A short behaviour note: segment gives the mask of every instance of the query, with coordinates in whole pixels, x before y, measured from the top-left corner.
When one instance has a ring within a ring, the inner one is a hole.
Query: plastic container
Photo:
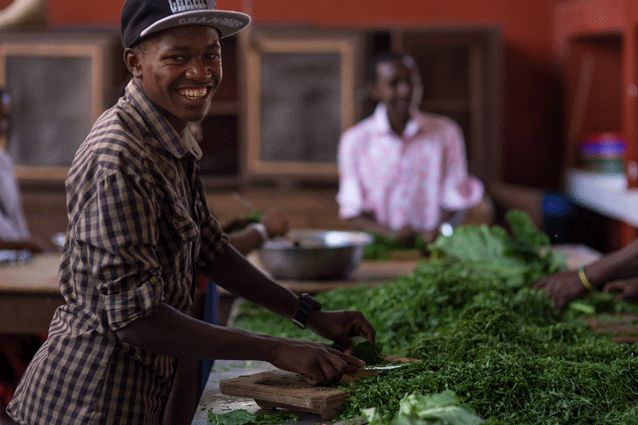
[[[581,165],[584,170],[609,174],[616,174],[623,173],[624,167],[624,161],[626,150],[626,142],[620,133],[612,132],[600,133],[590,135],[581,141],[580,150]]]

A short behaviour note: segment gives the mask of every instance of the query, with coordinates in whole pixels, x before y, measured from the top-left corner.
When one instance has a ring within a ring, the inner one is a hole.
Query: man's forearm
[[[228,246],[225,252],[207,269],[202,271],[206,277],[225,289],[240,297],[258,304],[284,317],[292,317],[298,305],[298,298],[294,293],[275,282],[258,269],[236,250],[232,246]],[[236,272],[241,269],[241,273]]]
[[[149,351],[160,354],[178,358],[201,359],[256,360],[263,360],[268,361],[275,338],[234,328],[213,325],[189,316],[164,303],[160,303],[153,315],[139,318],[124,328],[116,331],[117,337],[123,341]]]

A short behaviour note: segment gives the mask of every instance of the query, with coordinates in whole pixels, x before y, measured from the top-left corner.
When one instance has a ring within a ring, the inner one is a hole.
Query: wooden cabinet
[[[277,165],[278,169],[251,167],[249,123],[254,122],[254,97],[249,96],[251,80],[261,70],[247,59],[261,48],[280,54],[269,42],[274,40],[294,55],[299,55],[304,40],[313,41],[314,51],[332,60],[331,54],[319,40],[340,40],[333,50],[343,57],[339,91],[346,94],[338,105],[349,114],[348,124],[353,124],[372,112],[374,105],[366,95],[365,73],[372,57],[384,50],[395,49],[410,53],[419,65],[424,83],[423,110],[450,116],[459,123],[465,135],[470,172],[485,180],[498,179],[500,173],[502,110],[501,90],[502,48],[499,30],[493,26],[458,26],[391,28],[319,28],[306,26],[254,25],[252,29],[221,40],[223,64],[223,78],[202,125],[203,134],[201,167],[204,184],[210,195],[211,207],[223,222],[246,210],[231,197],[233,191],[239,191],[264,210],[271,206],[281,207],[291,219],[291,226],[314,228],[341,228],[335,197],[337,190],[336,147],[339,135],[333,131],[329,143],[333,154],[319,170],[299,163]],[[25,197],[25,210],[33,233],[47,242],[53,232],[63,231],[66,221],[62,183],[66,170],[63,165],[53,169],[30,163],[34,166],[18,170]],[[95,113],[84,111],[84,123],[90,128],[97,112],[107,108],[129,74],[121,72],[122,63],[121,48],[112,33],[107,36],[86,34],[77,43],[94,43],[86,54],[93,62],[85,64],[86,69],[101,69],[86,89],[97,102]],[[56,37],[42,31],[30,42],[47,47]],[[289,87],[304,87],[305,81],[279,81]],[[300,126],[300,122],[271,122],[268,126]],[[8,57],[8,45],[0,43],[0,52]],[[309,61],[322,72],[321,61]],[[20,118],[30,123],[29,110]],[[270,57],[276,71],[279,58]],[[8,82],[8,76],[0,74],[0,82]],[[75,145],[66,145],[66,152],[72,152]]]
[[[501,169],[502,129],[502,44],[499,28],[492,26],[452,26],[396,28],[319,28],[313,27],[253,25],[252,29],[222,40],[224,76],[207,117],[202,122],[204,133],[202,169],[207,187],[242,186],[253,183],[276,182],[287,187],[309,182],[333,185],[337,183],[336,148],[341,130],[357,122],[372,112],[374,105],[366,95],[365,77],[369,63],[374,56],[384,50],[394,49],[412,54],[421,70],[424,89],[421,109],[450,116],[458,122],[465,136],[470,172],[486,181],[500,178]],[[264,130],[271,139],[281,132],[281,152],[273,154],[283,156],[284,160],[270,160],[264,151],[273,148],[261,143]],[[333,90],[312,90],[314,82],[326,77],[327,72],[338,81]],[[307,139],[319,140],[320,146],[312,148],[318,159],[296,158],[294,152],[305,156],[309,150],[298,144],[307,143]],[[273,109],[287,111],[290,118],[264,120],[264,111],[271,117],[280,117]],[[279,126],[300,127],[302,131],[273,131]],[[295,60],[315,56],[317,60],[307,60],[303,70]],[[318,98],[325,99],[331,107],[317,109]],[[312,115],[308,129],[303,129],[306,121],[293,118]],[[335,120],[318,126],[316,120]],[[295,134],[302,134],[300,142],[291,139]],[[279,97],[273,102],[273,89]],[[285,105],[286,95],[290,103]]]
[[[17,167],[16,172],[21,181],[50,181],[61,182],[65,177],[77,148],[87,135],[96,119],[116,100],[118,91],[128,74],[122,59],[122,49],[119,32],[112,30],[43,30],[30,32],[22,31],[0,33],[0,84],[8,90],[12,100],[12,127],[6,148],[13,158]]]
[[[627,0],[580,0],[560,2],[554,8],[555,36],[555,50],[564,83],[564,110],[565,172],[568,186],[578,187],[580,194],[577,200],[612,219],[621,220],[621,224],[615,231],[622,246],[636,239],[636,227],[626,223],[638,222],[638,213],[626,211],[634,197],[638,202],[638,194],[634,189],[638,188],[638,87],[637,65],[638,61],[638,6]],[[584,173],[578,170],[580,141],[589,133],[618,132],[622,134],[627,144],[624,172],[608,184],[610,177]],[[605,186],[604,195],[607,199],[591,199],[586,194],[595,192],[586,189],[585,185],[597,188]],[[616,210],[610,209],[609,205],[619,204]],[[611,202],[617,199],[625,199],[621,202]]]

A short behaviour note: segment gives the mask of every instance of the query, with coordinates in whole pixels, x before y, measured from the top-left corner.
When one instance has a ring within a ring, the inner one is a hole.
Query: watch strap
[[[292,319],[293,323],[298,327],[305,330],[305,323],[307,318],[312,311],[321,309],[321,304],[318,302],[307,293],[302,293],[299,298],[299,306],[295,312]]]

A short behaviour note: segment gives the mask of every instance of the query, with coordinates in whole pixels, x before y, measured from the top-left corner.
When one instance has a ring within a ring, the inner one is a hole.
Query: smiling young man
[[[340,217],[358,228],[396,239],[409,246],[419,234],[428,244],[437,236],[442,223],[459,219],[465,210],[481,203],[484,191],[482,182],[468,174],[463,136],[459,125],[448,117],[421,112],[414,107],[415,85],[421,84],[413,58],[399,53],[387,52],[380,55],[371,63],[369,75],[371,96],[379,103],[373,114],[343,133],[339,144],[338,159],[340,184],[337,196]]]
[[[30,364],[7,411],[19,424],[145,424],[149,425],[191,423],[194,411],[188,392],[198,375],[197,362],[202,359],[265,360],[284,370],[304,374],[310,383],[327,384],[363,364],[360,360],[318,343],[267,336],[232,328],[215,326],[191,317],[196,274],[201,273],[238,296],[260,304],[330,340],[349,346],[351,336],[360,335],[374,341],[374,329],[359,311],[322,311],[319,304],[304,294],[300,298],[262,274],[234,249],[207,207],[197,161],[202,154],[185,123],[201,119],[222,77],[220,39],[248,25],[248,15],[217,10],[211,0],[126,0],[122,10],[122,36],[125,62],[133,76],[122,99],[100,117],[76,154],[66,182],[69,220],[60,268],[60,289],[67,302],[54,313],[47,340]]]

